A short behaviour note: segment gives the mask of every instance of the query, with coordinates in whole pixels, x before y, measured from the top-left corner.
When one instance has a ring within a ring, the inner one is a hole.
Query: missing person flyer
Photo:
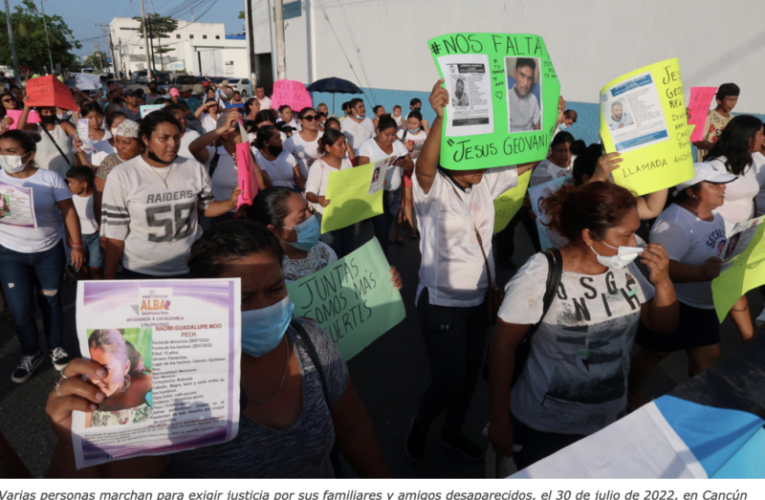
[[[37,229],[37,222],[34,209],[34,192],[32,188],[27,188],[16,186],[0,181],[0,224],[4,224],[34,229]]]
[[[240,386],[241,293],[239,279],[214,279],[210,280],[152,280],[79,282],[77,298],[77,334],[83,356],[101,364],[108,372],[106,378],[95,383],[107,397],[93,413],[73,412],[72,433],[77,469],[140,455],[159,455],[227,442],[237,436],[238,429]]]

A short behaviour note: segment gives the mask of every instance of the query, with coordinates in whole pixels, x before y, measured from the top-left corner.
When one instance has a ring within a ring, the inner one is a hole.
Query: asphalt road
[[[454,453],[441,448],[436,441],[440,420],[433,425],[425,459],[419,464],[412,463],[404,456],[403,445],[410,422],[429,380],[429,366],[424,344],[419,333],[414,302],[420,258],[418,242],[405,237],[404,246],[391,245],[388,260],[399,269],[404,280],[403,296],[407,312],[405,320],[348,363],[355,386],[372,418],[387,462],[393,476],[401,478],[440,477],[449,478],[484,477],[484,464],[469,463]],[[48,465],[56,440],[43,411],[47,396],[58,375],[48,360],[26,384],[18,385],[11,382],[10,375],[20,359],[20,349],[13,326],[0,315],[0,430],[10,442],[35,476],[43,476]],[[664,361],[652,375],[647,384],[647,395],[652,398],[659,397],[687,378],[687,362],[683,353],[675,353]],[[488,443],[480,434],[489,417],[489,384],[479,379],[465,431],[467,436],[483,445]],[[71,354],[79,355],[75,334],[75,284],[66,284],[63,291],[65,331],[64,346]],[[722,331],[721,358],[725,358],[741,347],[740,336],[730,320],[725,321]],[[515,235],[516,250],[512,261],[519,268],[533,252],[528,236],[519,223]],[[756,316],[762,309],[764,301],[758,292],[750,292],[750,311]],[[371,223],[363,223],[357,241],[360,246],[372,236]],[[513,272],[501,267],[498,271],[498,283],[503,286],[510,278]]]

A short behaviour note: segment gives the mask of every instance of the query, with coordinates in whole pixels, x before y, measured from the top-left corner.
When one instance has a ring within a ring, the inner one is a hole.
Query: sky
[[[80,41],[83,47],[73,53],[83,56],[92,53],[94,49],[93,43],[100,41],[95,37],[101,37],[101,50],[108,51],[108,38],[101,36],[103,28],[94,24],[109,24],[114,17],[133,17],[141,13],[140,0],[46,0],[44,6],[47,15],[57,14],[63,18],[73,32],[75,38]],[[177,19],[191,21],[191,11],[187,6],[194,4],[194,20],[226,24],[226,33],[242,32],[243,20],[237,19],[239,11],[243,10],[243,0],[144,0],[147,14],[156,12],[162,15],[179,11],[183,9],[182,13],[172,16]],[[16,5],[21,3],[20,0],[10,0],[11,10]],[[264,0],[252,0],[253,6]],[[36,5],[40,9],[40,0],[34,0]]]

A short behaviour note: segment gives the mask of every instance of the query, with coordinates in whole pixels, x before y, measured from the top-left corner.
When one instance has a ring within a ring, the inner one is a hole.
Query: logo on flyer
[[[143,288],[139,290],[139,313],[142,315],[168,314],[173,299],[172,288]]]

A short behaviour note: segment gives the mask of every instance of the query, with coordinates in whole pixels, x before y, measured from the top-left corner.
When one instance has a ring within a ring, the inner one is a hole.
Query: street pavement
[[[404,245],[390,245],[389,261],[398,268],[404,280],[403,298],[406,305],[407,316],[402,323],[379,339],[348,363],[353,382],[373,421],[384,455],[394,478],[442,478],[484,477],[484,463],[469,463],[453,452],[440,447],[436,439],[443,417],[439,418],[432,427],[425,458],[421,463],[412,463],[405,456],[403,446],[411,420],[430,378],[427,354],[418,327],[414,302],[420,258],[419,242],[405,237]],[[19,454],[34,476],[43,476],[48,466],[56,440],[44,412],[47,396],[58,376],[48,359],[31,379],[21,386],[11,383],[10,376],[20,358],[20,347],[13,327],[0,311],[0,430]],[[687,361],[683,353],[674,353],[662,363],[649,379],[646,392],[649,398],[659,397],[687,378]],[[481,432],[488,420],[490,405],[488,383],[479,379],[465,428],[466,436],[484,446],[489,445]],[[70,354],[79,355],[75,331],[75,284],[67,283],[63,288],[65,330],[63,343]],[[741,348],[741,338],[729,318],[722,326],[721,360]],[[533,254],[533,248],[521,224],[516,227],[514,265],[517,269]],[[750,309],[755,317],[763,308],[763,299],[757,291],[749,293]],[[356,244],[361,245],[372,237],[371,223],[366,222],[361,224]],[[503,286],[514,273],[501,265],[498,269],[498,283]]]

